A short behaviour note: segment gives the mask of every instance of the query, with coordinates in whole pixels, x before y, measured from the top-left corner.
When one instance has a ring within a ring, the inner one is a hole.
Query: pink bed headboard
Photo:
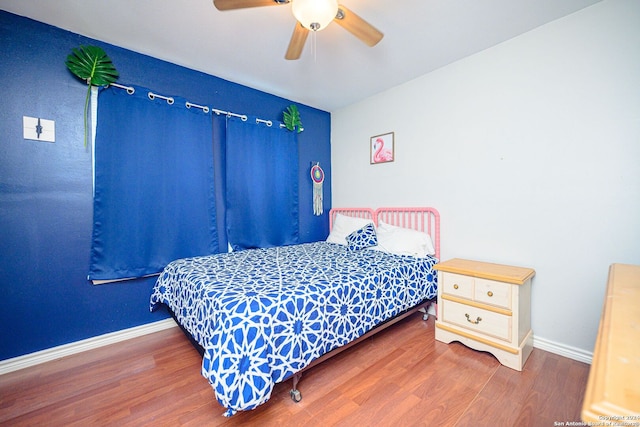
[[[440,214],[435,208],[427,207],[380,207],[375,211],[376,225],[381,221],[393,225],[424,232],[430,235],[434,245],[435,253],[435,257],[440,259]]]
[[[332,208],[330,211],[330,230],[332,230],[335,219],[337,214],[339,213],[343,215],[360,218],[366,219],[370,219],[377,225],[375,217],[375,211],[370,208]]]
[[[381,207],[375,210],[368,208],[333,208],[330,212],[330,231],[333,227],[335,217],[338,213],[349,216],[361,218],[370,219],[377,226],[380,221],[393,225],[425,232],[431,236],[435,250],[435,257],[440,259],[440,214],[435,208],[427,207]]]

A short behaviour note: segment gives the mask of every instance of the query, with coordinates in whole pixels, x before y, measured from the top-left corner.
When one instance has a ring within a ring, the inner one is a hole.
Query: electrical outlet
[[[24,139],[43,141],[50,142],[55,142],[55,122],[52,120],[23,116]]]

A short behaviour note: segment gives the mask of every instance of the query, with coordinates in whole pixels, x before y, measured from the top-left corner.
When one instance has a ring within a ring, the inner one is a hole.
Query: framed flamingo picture
[[[370,138],[370,164],[374,164],[390,162],[394,161],[394,132],[374,136]]]

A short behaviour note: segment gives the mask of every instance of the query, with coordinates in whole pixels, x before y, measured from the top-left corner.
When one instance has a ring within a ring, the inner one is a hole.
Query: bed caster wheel
[[[302,397],[300,392],[296,389],[292,389],[290,392],[291,399],[295,402],[297,403],[301,401]]]

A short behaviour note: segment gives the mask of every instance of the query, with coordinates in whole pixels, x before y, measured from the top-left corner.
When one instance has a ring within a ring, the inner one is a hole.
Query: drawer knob
[[[475,321],[470,319],[470,315],[466,313],[465,312],[465,316],[468,322],[477,325],[482,320],[481,317],[478,316]]]
[[[453,288],[457,290],[459,287],[456,283],[455,285],[454,283]]]
[[[490,298],[491,297],[493,296],[493,292],[492,291],[488,291],[487,294]]]

